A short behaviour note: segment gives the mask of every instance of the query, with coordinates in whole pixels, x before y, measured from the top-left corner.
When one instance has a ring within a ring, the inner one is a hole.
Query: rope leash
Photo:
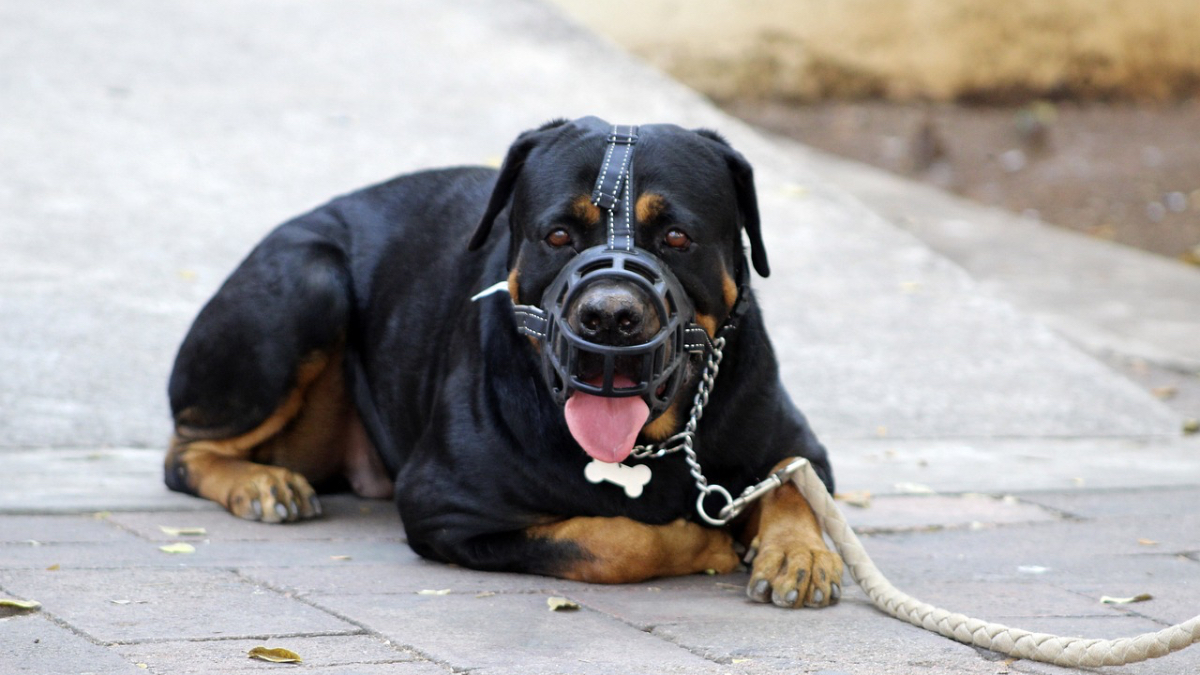
[[[1076,668],[1123,665],[1163,656],[1200,642],[1200,616],[1156,632],[1112,640],[1076,638],[1037,633],[986,622],[949,612],[920,601],[898,590],[878,570],[809,463],[804,462],[790,478],[808,502],[848,568],[852,577],[878,608],[892,616],[965,644],[973,645],[1014,657]]]

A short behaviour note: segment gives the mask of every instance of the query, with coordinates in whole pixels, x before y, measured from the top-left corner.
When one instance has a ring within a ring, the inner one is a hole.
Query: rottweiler
[[[834,483],[827,454],[781,384],[776,359],[748,281],[750,265],[764,278],[769,273],[751,165],[715,131],[660,124],[624,128],[593,117],[549,122],[518,136],[499,168],[465,167],[417,172],[354,192],[277,227],[257,245],[202,309],[180,347],[167,389],[175,428],[164,467],[168,487],[215,501],[238,517],[266,522],[291,522],[321,515],[316,488],[350,487],[361,496],[395,498],[410,546],[421,556],[476,569],[524,572],[599,583],[625,583],[665,576],[737,569],[743,551],[750,566],[748,597],[786,607],[820,607],[838,601],[843,562],[827,548],[810,506],[788,481],[723,527],[698,512],[718,513],[723,500],[702,490],[705,481],[736,495],[799,456],[808,459],[831,491]],[[584,255],[596,255],[603,277],[587,282],[588,268],[563,283],[561,272]]]

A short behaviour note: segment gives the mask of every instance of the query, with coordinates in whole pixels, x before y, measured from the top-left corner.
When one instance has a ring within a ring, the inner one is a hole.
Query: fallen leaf
[[[1159,544],[1159,542],[1151,539],[1140,538],[1136,541],[1139,545],[1148,546],[1155,546]]]
[[[704,574],[709,576],[713,576],[718,574],[718,573],[715,569],[711,568],[708,568],[704,570]]]
[[[555,596],[547,598],[547,604],[551,612],[552,611],[572,611],[580,609],[580,605],[564,597]]]
[[[276,663],[302,663],[302,658],[297,654],[289,650],[282,648],[273,648],[269,649],[261,646],[249,650],[248,657]]]
[[[419,595],[423,595],[442,596],[450,594],[452,592],[451,589],[447,589],[433,590],[425,589],[427,590],[421,590],[416,593]]]
[[[1131,597],[1120,598],[1107,596],[1102,596],[1099,601],[1104,604],[1126,604],[1149,601],[1153,599],[1152,595],[1147,593],[1144,593]]]
[[[731,660],[732,665],[733,664],[738,664],[748,662],[752,661],[750,660],[752,659],[744,658],[736,658]]]
[[[1178,395],[1178,388],[1174,386],[1159,386],[1151,389],[1152,394],[1161,400],[1169,400]]]
[[[1183,433],[1186,435],[1190,435],[1200,433],[1200,420],[1189,418],[1183,421]]]
[[[31,610],[41,608],[41,603],[33,600],[20,600],[8,598],[0,598],[0,607],[7,607],[25,610]]]
[[[936,493],[933,489],[925,485],[916,483],[903,482],[895,484],[896,490],[904,494],[926,494],[930,495]]]
[[[61,565],[56,563],[51,565],[46,568],[47,571],[57,571],[61,569]]]
[[[195,552],[195,547],[190,544],[180,542],[158,547],[160,550],[169,554],[190,554]]]
[[[148,669],[148,664],[144,663],[136,663],[135,666],[141,669]]]
[[[836,493],[834,496],[835,500],[844,502],[848,505],[860,508],[868,508],[871,506],[872,494],[869,490],[860,490],[841,493]]]
[[[114,599],[109,602],[120,605],[126,605],[131,603],[131,600],[125,599]]]
[[[169,527],[160,525],[159,529],[166,534],[173,537],[184,536],[202,536],[207,534],[206,528],[201,527]]]
[[[331,560],[344,561],[348,561],[352,559],[350,555],[335,555],[330,557]]]
[[[486,591],[478,593],[474,596],[477,598],[484,598],[491,597],[496,595],[496,593],[491,591]]]

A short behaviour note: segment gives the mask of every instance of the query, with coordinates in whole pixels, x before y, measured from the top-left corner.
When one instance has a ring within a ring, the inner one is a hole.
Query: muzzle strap
[[[608,248],[629,251],[634,249],[632,214],[632,154],[638,139],[638,125],[614,125],[606,139],[606,150],[591,198],[594,204],[608,213]]]

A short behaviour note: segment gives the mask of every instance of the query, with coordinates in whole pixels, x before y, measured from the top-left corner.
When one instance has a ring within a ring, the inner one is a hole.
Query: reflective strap
[[[545,311],[535,306],[523,305],[514,305],[513,309],[519,333],[542,340],[546,339],[549,321]]]
[[[638,138],[638,127],[631,125],[615,125],[606,139],[606,150],[591,199],[595,205],[607,211],[609,249],[633,250],[634,244],[632,225],[632,153]]]
[[[684,351],[694,353],[706,353],[712,348],[712,342],[707,333],[700,325],[692,323],[684,329],[683,344]]]

